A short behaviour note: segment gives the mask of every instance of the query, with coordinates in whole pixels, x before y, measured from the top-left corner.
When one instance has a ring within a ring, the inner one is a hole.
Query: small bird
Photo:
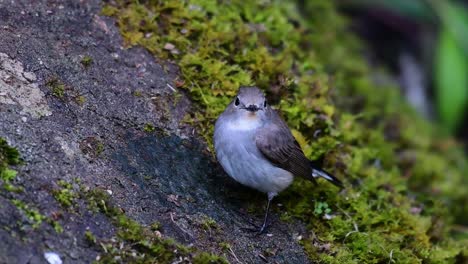
[[[214,135],[214,143],[216,155],[218,160],[228,175],[238,182],[267,194],[268,199],[264,221],[258,233],[262,234],[266,229],[271,200],[291,184],[295,175],[310,180],[316,184],[315,178],[323,178],[342,188],[342,182],[323,170],[316,167],[304,154],[300,146],[293,136],[289,128],[276,111],[269,106],[263,93],[258,87],[241,87],[236,96],[216,121]]]

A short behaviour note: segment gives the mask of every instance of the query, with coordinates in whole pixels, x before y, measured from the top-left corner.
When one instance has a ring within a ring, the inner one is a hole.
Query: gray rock
[[[280,223],[277,213],[272,215],[275,222],[269,231],[271,235],[254,237],[240,228],[247,226],[250,219],[261,223],[262,213],[247,213],[246,208],[252,203],[262,207],[264,200],[263,195],[232,182],[207,152],[204,144],[191,134],[192,129],[181,123],[181,119],[191,109],[190,102],[183,92],[173,90],[177,69],[174,65],[156,59],[142,48],[125,49],[113,20],[99,15],[101,3],[97,1],[0,1],[0,135],[21,152],[24,164],[18,167],[19,173],[15,183],[26,190],[19,194],[0,191],[0,257],[0,263],[46,263],[44,252],[58,252],[63,263],[91,263],[100,253],[100,248],[88,246],[83,233],[90,229],[98,237],[111,237],[116,230],[106,216],[86,211],[84,206],[76,206],[77,212],[65,209],[51,195],[59,180],[71,182],[78,178],[87,187],[108,190],[112,200],[132,218],[145,226],[157,221],[162,225],[161,232],[164,237],[172,237],[181,243],[226,256],[231,262],[256,263],[261,262],[259,255],[267,251],[276,253],[267,257],[271,262],[304,263],[309,262],[295,237],[308,235],[301,223]],[[12,203],[12,199],[19,199],[33,206],[48,218],[57,218],[64,228],[62,233],[55,232],[52,226],[44,222],[37,229],[31,228],[29,221]],[[208,218],[213,219],[217,226],[215,231],[206,230],[199,224]],[[232,253],[227,252],[218,246],[223,241],[232,245]],[[157,130],[150,133],[144,131],[145,124],[152,124]],[[81,63],[84,58],[92,60],[88,65]]]

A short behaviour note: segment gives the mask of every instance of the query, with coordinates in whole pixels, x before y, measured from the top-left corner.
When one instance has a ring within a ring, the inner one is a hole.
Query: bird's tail
[[[344,187],[342,182],[339,179],[325,171],[320,169],[312,168],[312,176],[315,178],[323,178],[337,186],[341,188],[343,188]]]

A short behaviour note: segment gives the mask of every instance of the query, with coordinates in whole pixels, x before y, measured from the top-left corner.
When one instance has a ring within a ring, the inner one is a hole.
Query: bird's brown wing
[[[300,146],[291,133],[287,125],[274,110],[270,109],[269,108],[271,120],[268,124],[258,130],[255,138],[257,147],[265,157],[275,165],[290,172],[294,175],[306,178],[315,182],[315,180],[312,176],[312,170],[309,159],[304,154]]]

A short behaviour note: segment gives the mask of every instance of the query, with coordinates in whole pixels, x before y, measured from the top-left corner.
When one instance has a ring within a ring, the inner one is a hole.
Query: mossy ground
[[[278,106],[306,154],[312,159],[321,158],[326,169],[345,181],[346,188],[340,191],[326,184],[317,186],[298,180],[279,198],[287,210],[281,217],[286,220],[290,217],[301,218],[308,226],[312,235],[303,240],[303,246],[312,259],[327,263],[452,263],[466,261],[466,241],[451,238],[453,222],[465,223],[468,215],[468,201],[465,191],[467,163],[461,151],[452,140],[439,137],[436,130],[413,113],[393,87],[378,86],[371,81],[371,71],[361,57],[361,46],[347,29],[345,19],[336,12],[333,2],[326,0],[308,1],[301,7],[290,1],[218,1],[212,0],[154,1],[113,1],[103,7],[103,15],[115,16],[127,46],[142,45],[159,58],[175,61],[180,67],[182,80],[177,80],[178,86],[186,90],[197,105],[197,110],[185,120],[198,127],[198,132],[211,144],[213,122],[236,93],[240,85],[257,85],[267,92],[270,102]]]

